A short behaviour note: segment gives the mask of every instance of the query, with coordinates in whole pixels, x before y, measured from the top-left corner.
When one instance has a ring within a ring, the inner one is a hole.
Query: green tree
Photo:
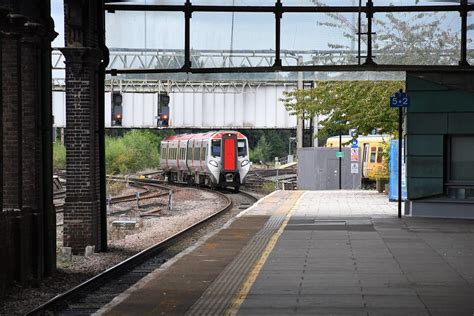
[[[60,143],[56,142],[58,143],[53,143],[53,168],[55,171],[66,168],[66,150],[64,145]]]
[[[353,127],[360,134],[368,134],[375,128],[381,133],[395,134],[397,130],[397,112],[389,107],[389,98],[394,92],[404,88],[404,83],[400,81],[317,81],[314,89],[300,90],[286,92],[283,101],[287,110],[293,115],[305,118],[321,115],[326,118],[319,122],[323,126],[320,132],[322,136],[334,134],[338,132],[346,132]]]
[[[266,136],[262,135],[259,140],[256,146],[253,150],[250,151],[250,160],[257,163],[262,162],[269,162],[271,159],[271,152],[272,146],[267,140]]]

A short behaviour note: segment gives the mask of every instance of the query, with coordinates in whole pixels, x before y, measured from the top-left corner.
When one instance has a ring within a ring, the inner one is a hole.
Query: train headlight
[[[209,163],[211,166],[218,167],[218,163],[216,161],[212,160],[210,160]]]
[[[246,159],[242,161],[241,166],[244,167],[249,164],[250,161]]]

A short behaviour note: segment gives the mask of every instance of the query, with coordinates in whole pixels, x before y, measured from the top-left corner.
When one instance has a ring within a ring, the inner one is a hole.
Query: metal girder
[[[118,73],[132,73],[175,72],[183,66],[184,60],[184,50],[173,49],[154,50],[150,49],[130,49],[110,48],[110,61],[107,68],[109,73],[116,69]],[[275,62],[275,50],[270,50],[193,50],[190,57],[193,65],[200,65],[199,68],[193,68],[193,72],[200,73],[208,69],[218,69],[222,72],[238,72],[244,70],[272,69]],[[336,71],[347,70],[374,70],[360,67],[357,63],[358,50],[282,50],[280,54],[282,63],[281,70],[289,69],[297,71],[324,69],[332,69]],[[455,50],[446,50],[441,53],[435,52],[425,54],[440,61],[440,65],[387,65],[381,64],[375,65],[371,68],[382,68],[392,70],[391,68],[404,68],[394,70],[410,70],[414,67],[443,67],[458,68],[453,62],[453,56],[459,52]],[[58,70],[64,69],[64,57],[58,49],[53,49],[52,54],[52,68]],[[404,51],[373,51],[377,58],[381,60],[388,58],[403,58]],[[472,56],[474,50],[467,52]],[[303,64],[297,62],[301,57]]]
[[[209,93],[236,94],[243,93],[245,89],[255,92],[258,88],[266,86],[281,86],[296,87],[296,81],[262,81],[240,80],[204,81],[197,81],[159,80],[122,79],[105,79],[105,92],[118,91],[132,93],[157,93],[161,92],[176,93]],[[65,79],[53,79],[53,91],[65,91]]]

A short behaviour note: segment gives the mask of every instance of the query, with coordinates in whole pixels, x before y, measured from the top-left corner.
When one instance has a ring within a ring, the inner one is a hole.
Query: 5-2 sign
[[[390,99],[390,107],[397,108],[410,106],[410,98],[403,92],[398,92],[394,94],[396,95],[391,96]]]

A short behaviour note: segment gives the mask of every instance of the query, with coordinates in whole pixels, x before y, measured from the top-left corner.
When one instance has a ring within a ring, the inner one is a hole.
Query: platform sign
[[[358,162],[359,160],[359,149],[357,148],[351,148],[351,162]]]
[[[406,107],[410,106],[410,97],[409,97],[403,92],[401,91],[394,94],[394,95],[390,97],[390,107],[395,108],[399,108]]]
[[[351,142],[351,148],[358,148],[358,141],[357,139],[353,139]]]
[[[352,162],[351,165],[351,174],[358,174],[359,172],[359,163],[357,162]]]
[[[343,158],[344,156],[344,152],[340,151],[339,151],[337,152],[336,153],[336,158]]]

